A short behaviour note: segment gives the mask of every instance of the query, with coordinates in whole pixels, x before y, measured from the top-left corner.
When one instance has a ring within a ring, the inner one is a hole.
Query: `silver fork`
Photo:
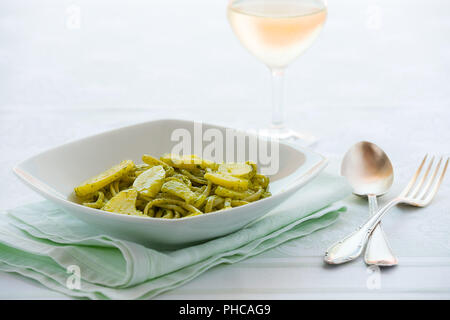
[[[419,207],[425,207],[431,202],[437,192],[446,172],[449,162],[449,157],[441,157],[433,170],[434,157],[429,162],[427,168],[419,180],[418,179],[428,159],[428,155],[426,155],[412,178],[404,190],[395,198],[387,204],[369,219],[354,232],[340,241],[331,246],[327,251],[324,258],[325,262],[332,264],[341,264],[352,260],[358,257],[362,252],[372,231],[384,215],[391,208],[396,205],[401,203]],[[443,168],[441,169],[442,162],[445,161]],[[429,175],[433,171],[432,175]]]

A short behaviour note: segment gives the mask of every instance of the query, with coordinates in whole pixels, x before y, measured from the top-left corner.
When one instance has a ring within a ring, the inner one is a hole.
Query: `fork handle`
[[[336,243],[329,248],[326,253],[324,259],[325,262],[331,264],[341,264],[353,260],[359,256],[360,256],[365,246],[370,235],[385,213],[391,208],[401,202],[401,199],[395,198],[367,220],[367,221],[351,234]]]
[[[381,221],[375,227],[368,239],[364,257],[365,263],[369,265],[388,266],[393,266],[398,264],[398,260],[393,253],[381,226]],[[377,199],[375,195],[368,194],[369,210],[370,216],[374,215],[378,210]]]

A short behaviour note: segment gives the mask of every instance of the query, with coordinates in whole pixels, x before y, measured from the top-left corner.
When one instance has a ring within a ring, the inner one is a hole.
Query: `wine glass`
[[[316,139],[309,135],[300,133],[285,126],[284,101],[284,75],[286,67],[309,47],[318,36],[326,19],[327,13],[326,0],[230,0],[227,10],[228,19],[234,32],[244,47],[257,58],[269,67],[272,75],[272,89],[273,93],[272,104],[272,122],[269,128],[258,131],[263,135],[278,139],[293,139],[306,145],[312,144]]]

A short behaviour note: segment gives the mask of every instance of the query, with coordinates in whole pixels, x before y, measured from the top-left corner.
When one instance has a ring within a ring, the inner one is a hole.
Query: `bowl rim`
[[[45,194],[66,207],[68,206],[77,209],[81,209],[86,213],[97,216],[101,215],[108,219],[127,221],[151,221],[161,223],[181,223],[195,219],[208,219],[205,217],[212,217],[220,215],[236,214],[236,211],[246,210],[280,197],[288,193],[291,193],[301,186],[302,186],[304,181],[308,182],[324,169],[328,163],[328,159],[322,155],[308,148],[308,152],[318,156],[320,160],[305,172],[288,187],[277,194],[245,205],[225,210],[220,210],[205,214],[186,217],[180,219],[152,218],[141,216],[119,214],[98,209],[87,207],[70,200],[49,186],[43,181],[34,177],[32,174],[23,169],[23,165],[37,157],[49,152],[78,143],[82,143],[92,138],[106,135],[139,126],[143,126],[159,122],[176,121],[182,122],[186,124],[199,123],[198,121],[173,118],[161,118],[130,124],[80,138],[71,140],[57,146],[48,148],[20,162],[11,169],[17,177],[34,191],[42,195]],[[255,135],[241,130],[205,122],[199,122],[205,125],[215,127],[221,129],[232,129],[247,135]],[[278,142],[303,153],[306,148],[284,141]],[[268,139],[261,136],[257,136],[258,139]]]

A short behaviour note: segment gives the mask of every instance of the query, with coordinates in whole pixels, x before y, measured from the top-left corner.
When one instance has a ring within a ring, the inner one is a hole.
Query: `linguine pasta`
[[[75,194],[82,204],[89,207],[120,214],[134,215],[157,218],[176,219],[209,213],[220,210],[225,210],[244,205],[270,196],[269,187],[269,177],[257,173],[257,165],[250,161],[239,163],[217,163],[192,155],[181,156],[167,153],[158,159],[148,155],[143,155],[141,164],[135,164],[130,160],[126,160],[111,168],[89,179],[80,185],[74,188]]]

